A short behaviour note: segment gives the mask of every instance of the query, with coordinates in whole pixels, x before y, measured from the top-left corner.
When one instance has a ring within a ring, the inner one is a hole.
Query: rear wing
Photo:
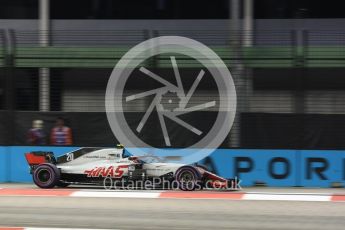
[[[34,152],[30,152],[25,154],[25,157],[30,167],[32,167],[45,163],[49,163],[56,164],[56,159],[53,153],[53,152],[35,151]]]

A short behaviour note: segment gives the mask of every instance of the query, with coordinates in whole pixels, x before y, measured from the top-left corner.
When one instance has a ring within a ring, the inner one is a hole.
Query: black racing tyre
[[[201,182],[201,176],[199,172],[194,167],[190,166],[183,166],[176,171],[175,175],[175,179],[179,184],[179,188],[184,191],[192,191],[196,189],[202,189]]]
[[[48,188],[52,188],[56,186],[59,182],[60,178],[60,172],[58,168],[54,165],[52,164],[47,163],[39,165],[34,171],[33,174],[33,180],[34,182],[38,187],[47,189]]]

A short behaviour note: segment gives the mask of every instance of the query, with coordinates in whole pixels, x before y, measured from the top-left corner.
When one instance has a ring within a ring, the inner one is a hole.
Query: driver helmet
[[[119,149],[124,149],[124,145],[122,144],[118,144],[115,146]]]

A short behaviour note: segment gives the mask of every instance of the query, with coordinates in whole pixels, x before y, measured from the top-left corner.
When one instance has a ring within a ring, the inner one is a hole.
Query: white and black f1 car
[[[103,185],[107,179],[117,182],[134,182],[141,181],[143,182],[154,181],[154,183],[177,183],[179,188],[183,190],[192,190],[206,188],[236,188],[236,180],[228,180],[217,175],[209,171],[204,167],[199,165],[189,165],[173,163],[153,162],[142,157],[133,156],[121,146],[117,148],[93,148],[87,147],[76,150],[57,157],[51,152],[31,152],[25,154],[35,184],[41,188],[65,187],[71,184]],[[154,184],[155,188],[159,188],[163,184]]]

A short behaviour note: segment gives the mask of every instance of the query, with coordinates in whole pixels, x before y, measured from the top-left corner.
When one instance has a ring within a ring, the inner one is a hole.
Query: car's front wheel
[[[175,178],[176,180],[179,184],[180,189],[186,191],[192,191],[198,189],[202,189],[201,182],[201,176],[200,174],[194,167],[190,166],[185,166],[180,168],[176,171]]]
[[[58,168],[55,165],[47,163],[48,164],[42,164],[40,165],[34,170],[33,175],[33,180],[36,185],[41,188],[52,188],[56,186],[59,182],[60,178],[60,172]]]

